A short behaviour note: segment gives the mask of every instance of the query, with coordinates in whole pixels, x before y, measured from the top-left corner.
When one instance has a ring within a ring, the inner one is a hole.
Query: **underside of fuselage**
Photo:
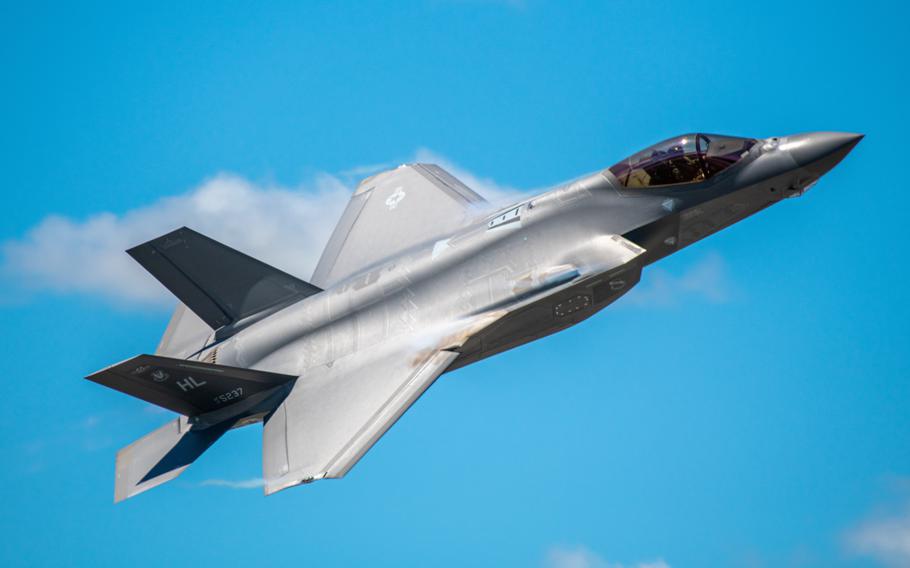
[[[460,355],[448,370],[454,370],[568,328],[590,317],[614,302],[636,285],[640,279],[642,265],[636,261],[615,270],[581,281],[514,310],[472,337],[457,350]]]

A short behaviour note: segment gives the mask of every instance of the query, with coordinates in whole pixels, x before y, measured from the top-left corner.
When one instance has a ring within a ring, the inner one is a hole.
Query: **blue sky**
[[[757,3],[497,2],[441,0],[409,3],[113,3],[4,5],[0,10],[3,222],[0,226],[0,343],[3,355],[0,497],[3,565],[201,565],[263,563],[327,566],[541,566],[546,568],[847,567],[910,566],[910,382],[906,236],[906,6],[898,3],[767,2]],[[861,131],[867,138],[805,197],[776,206],[651,267],[636,291],[596,317],[568,331],[443,377],[344,480],[322,482],[263,498],[259,488],[226,487],[260,476],[260,427],[231,432],[176,481],[120,505],[112,505],[114,454],[170,416],[80,378],[112,362],[153,350],[168,318],[169,298],[121,253],[124,248],[185,223],[306,278],[352,186],[365,172],[419,158],[442,162],[482,191],[501,196],[541,188],[608,165],[664,137],[695,130],[761,137],[817,130]],[[275,244],[289,234],[293,248]]]

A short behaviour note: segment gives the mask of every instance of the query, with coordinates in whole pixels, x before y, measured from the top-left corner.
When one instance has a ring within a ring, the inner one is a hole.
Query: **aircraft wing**
[[[410,338],[394,346],[381,345],[360,351],[309,371],[299,378],[291,393],[265,423],[263,437],[263,470],[267,495],[292,486],[324,478],[341,478],[449,366],[459,355],[455,350],[469,337],[502,315],[494,314]]]
[[[435,165],[416,163],[402,166],[376,175],[362,181],[351,198],[323,253],[311,279],[316,286],[326,288],[375,262],[438,236],[452,232],[461,227],[475,215],[473,210],[485,206],[487,201],[443,169]]]

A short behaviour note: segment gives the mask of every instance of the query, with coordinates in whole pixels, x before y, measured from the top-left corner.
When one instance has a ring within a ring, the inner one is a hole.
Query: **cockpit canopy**
[[[633,155],[609,168],[623,186],[630,189],[693,183],[705,181],[740,160],[757,141],[753,139],[699,133],[679,136],[661,142]]]

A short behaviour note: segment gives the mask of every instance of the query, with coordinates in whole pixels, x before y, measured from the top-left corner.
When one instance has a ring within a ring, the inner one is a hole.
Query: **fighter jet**
[[[616,301],[638,283],[644,267],[784,199],[802,195],[850,152],[863,136],[849,133],[818,132],[760,139],[697,133],[677,136],[632,155],[610,167],[494,210],[481,196],[438,166],[414,162],[366,179],[355,189],[309,281],[304,281],[184,227],[126,251],[179,299],[178,305],[154,355],[138,355],[86,378],[174,412],[180,416],[117,452],[114,501],[121,501],[174,478],[231,428],[263,423],[263,483],[266,494],[319,479],[343,477],[440,375],[577,324]]]

